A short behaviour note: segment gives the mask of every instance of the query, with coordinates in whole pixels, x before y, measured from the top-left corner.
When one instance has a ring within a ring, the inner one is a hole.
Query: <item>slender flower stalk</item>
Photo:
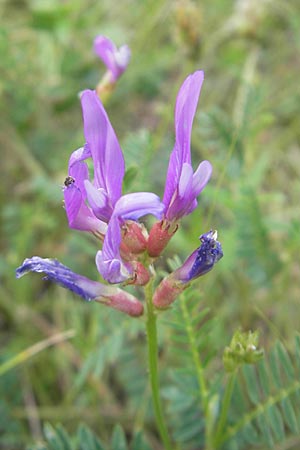
[[[230,373],[228,379],[223,398],[221,411],[214,435],[210,437],[210,441],[213,442],[213,448],[217,450],[220,446],[223,433],[227,418],[234,387],[235,382],[236,378],[236,370],[235,372]]]
[[[167,450],[172,450],[173,448],[164,417],[161,404],[159,384],[158,359],[158,351],[157,328],[157,316],[153,306],[152,297],[153,299],[153,283],[152,279],[145,288],[145,293],[147,309],[146,330],[147,328],[148,358],[148,366],[154,412],[158,429],[165,448]]]

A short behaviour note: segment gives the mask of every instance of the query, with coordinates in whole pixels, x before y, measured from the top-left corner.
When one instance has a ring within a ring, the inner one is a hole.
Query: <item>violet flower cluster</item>
[[[187,77],[178,93],[175,110],[175,143],[168,165],[163,201],[153,192],[139,192],[122,194],[122,185],[125,172],[124,158],[117,137],[104,108],[95,91],[85,90],[81,96],[81,103],[83,118],[85,145],[72,153],[69,162],[69,168],[64,187],[64,196],[65,208],[70,228],[91,233],[97,237],[103,248],[96,253],[95,262],[100,275],[108,284],[93,281],[74,272],[56,260],[44,259],[36,256],[25,260],[16,272],[18,278],[30,271],[44,273],[47,278],[81,296],[86,300],[95,300],[133,316],[143,315],[143,304],[135,297],[117,286],[129,284],[143,286],[147,284],[153,274],[152,263],[161,253],[177,229],[181,219],[192,212],[197,207],[197,198],[210,179],[212,168],[208,161],[202,161],[194,172],[191,162],[191,130],[204,76],[203,71],[197,71]],[[157,308],[166,308],[173,302],[178,294],[187,287],[192,280],[208,272],[223,255],[221,246],[214,231],[210,231],[200,236],[201,246],[190,255],[182,266],[163,280],[155,291],[153,302]],[[157,219],[149,232],[139,219],[150,214]],[[87,162],[90,158],[93,163],[93,172],[91,177]]]

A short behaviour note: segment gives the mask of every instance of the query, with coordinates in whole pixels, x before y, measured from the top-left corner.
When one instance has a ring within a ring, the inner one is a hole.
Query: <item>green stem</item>
[[[159,389],[158,362],[158,345],[157,338],[156,315],[152,301],[153,291],[152,282],[151,280],[145,288],[145,292],[147,304],[147,316],[146,327],[147,331],[148,353],[149,376],[152,394],[152,398],[155,416],[158,429],[163,443],[166,450],[171,450],[174,448],[171,442],[163,415]]]
[[[221,412],[216,431],[214,441],[214,448],[217,449],[221,443],[222,441],[222,435],[227,418],[231,399],[235,381],[236,375],[234,371],[230,376],[225,391],[224,397],[223,399]]]

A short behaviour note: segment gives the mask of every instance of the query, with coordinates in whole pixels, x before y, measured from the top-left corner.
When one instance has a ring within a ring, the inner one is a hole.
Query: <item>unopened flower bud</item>
[[[217,230],[210,230],[210,231],[200,236],[201,246],[192,253],[187,259],[182,266],[175,271],[174,274],[175,279],[179,280],[185,283],[190,281],[203,275],[210,271],[219,260],[223,257],[223,253],[221,245],[217,240]]]
[[[144,225],[135,221],[131,221],[127,220],[122,228],[122,244],[124,244],[130,253],[137,254],[142,253],[146,250],[147,246],[147,242],[148,234],[146,229]]]
[[[150,278],[150,274],[146,268],[141,262],[137,261],[131,261],[130,263],[132,267],[134,272],[134,276],[133,280],[129,280],[127,284],[132,284],[140,286],[144,286],[145,285],[149,282]]]
[[[96,301],[110,307],[123,312],[133,317],[138,317],[142,315],[144,309],[142,304],[133,295],[118,288],[116,288],[116,293],[107,297],[103,297],[95,298],[95,302]]]
[[[240,365],[245,364],[254,364],[263,357],[264,353],[263,349],[258,349],[258,343],[259,335],[257,331],[253,332],[249,331],[244,333],[239,330],[237,330],[234,334],[229,346],[225,348],[223,356],[223,361],[226,372],[232,372],[237,369]]]
[[[179,225],[175,224],[172,224],[165,220],[155,223],[151,229],[149,234],[148,245],[148,254],[152,257],[158,257],[162,252],[167,245],[170,240],[177,230]]]
[[[179,295],[189,286],[189,284],[185,284],[179,281],[174,278],[174,274],[171,274],[162,280],[155,292],[153,298],[153,303],[157,309],[164,309],[174,302]]]
[[[223,254],[221,245],[217,240],[217,231],[212,230],[200,236],[201,246],[190,255],[181,267],[180,267],[162,281],[155,292],[153,302],[156,307],[162,309],[168,307],[176,298],[188,285],[192,280],[201,276],[209,272],[218,261],[222,258]]]

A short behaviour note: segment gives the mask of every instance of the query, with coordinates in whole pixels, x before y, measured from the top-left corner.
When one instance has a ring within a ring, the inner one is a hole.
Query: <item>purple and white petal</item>
[[[80,190],[74,185],[70,185],[64,189],[64,199],[66,212],[70,228],[79,230],[84,231],[88,231],[93,233],[100,234],[104,235],[107,229],[107,225],[96,217],[89,207],[85,204],[84,199],[82,195]]]
[[[69,168],[69,175],[73,178],[74,182],[74,186],[79,189],[81,193],[84,200],[87,198],[85,186],[85,181],[88,181],[89,177],[89,173],[87,164],[85,162],[79,161],[75,163]]]
[[[34,257],[25,259],[23,263],[16,271],[16,277],[19,278],[29,272],[45,273],[45,279],[50,280],[71,291],[79,295],[88,301],[94,300],[100,297],[113,295],[117,293],[117,291],[114,287],[105,285],[91,280],[72,271],[66,266],[55,259],[41,258],[35,255]]]
[[[117,68],[117,70],[114,75],[118,77],[125,71],[130,60],[131,56],[131,51],[127,44],[123,44],[115,53],[115,60]]]
[[[95,38],[94,43],[94,51],[97,56],[103,61],[111,75],[112,80],[110,81],[115,82],[125,70],[130,60],[131,53],[129,48],[126,44],[122,46],[118,49],[112,41],[103,35],[100,35]]]
[[[191,140],[191,134],[193,122],[198,102],[203,81],[204,81],[204,71],[197,71],[187,77],[180,89],[177,98],[175,110],[175,130],[177,147],[180,152],[182,163],[186,162],[191,163],[191,154],[190,150]]]
[[[107,193],[113,207],[121,195],[122,187],[122,183],[125,171],[125,165],[123,155],[115,133],[112,127],[106,112],[101,102],[94,91],[87,90],[82,93],[81,98],[84,126],[84,135],[92,156],[94,165],[94,183],[96,188],[103,188]]]
[[[69,160],[69,170],[71,169],[73,165],[79,162],[81,162],[91,157],[92,156],[91,153],[89,146],[86,144],[82,147],[78,149],[73,152],[72,153]]]
[[[177,98],[175,110],[175,144],[170,157],[167,173],[165,189],[163,199],[165,206],[165,218],[170,222],[178,220],[185,215],[189,214],[197,205],[196,198],[209,180],[211,172],[211,164],[207,161],[203,162],[198,168],[194,175],[191,163],[191,136],[192,126],[204,77],[203,71],[197,71],[186,78],[179,91]]]
[[[133,270],[130,264],[122,260],[120,253],[120,246],[122,237],[119,218],[113,215],[108,226],[103,245],[102,251],[98,251],[96,257],[96,264],[99,272],[105,280],[113,284],[120,283],[133,277]]]
[[[113,56],[117,49],[115,45],[111,40],[106,37],[102,35],[98,35],[94,40],[94,43],[93,48],[94,52],[104,63],[109,70],[111,70],[114,66],[114,56]]]
[[[145,215],[151,214],[158,218],[161,218],[165,207],[158,196],[152,193],[146,192],[139,192],[123,195],[117,202],[114,211],[114,215],[124,220],[136,220]]]
[[[96,217],[105,222],[108,223],[113,211],[106,192],[103,188],[95,188],[89,180],[85,180],[85,187],[87,195],[87,199],[90,206],[92,210]]]
[[[210,179],[212,172],[212,166],[210,162],[205,160],[200,163],[198,167],[193,176],[193,186],[192,188],[193,194],[196,198],[197,197],[207,184]]]

